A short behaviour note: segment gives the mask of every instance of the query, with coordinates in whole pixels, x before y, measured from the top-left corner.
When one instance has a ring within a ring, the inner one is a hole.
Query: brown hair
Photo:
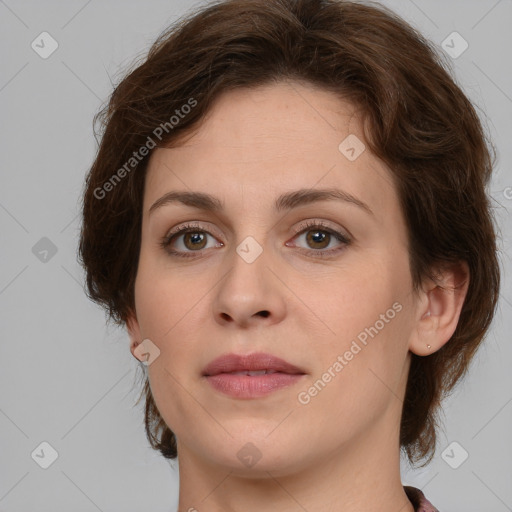
[[[437,269],[454,262],[467,261],[470,273],[469,287],[456,330],[447,344],[427,357],[412,356],[401,421],[400,445],[412,463],[434,455],[440,403],[465,373],[494,316],[499,293],[500,277],[494,221],[486,191],[492,172],[494,148],[485,135],[475,109],[451,77],[436,50],[420,34],[385,7],[333,0],[229,0],[211,4],[188,15],[158,36],[143,63],[128,73],[113,91],[109,102],[93,119],[102,123],[102,140],[85,185],[79,258],[85,268],[88,296],[105,307],[111,319],[122,325],[134,310],[134,287],[140,244],[145,171],[153,146],[168,147],[196,129],[219,94],[235,88],[252,87],[289,79],[309,83],[331,92],[361,108],[369,148],[391,168],[408,230],[411,273],[415,291],[419,291],[422,278],[435,279]],[[165,458],[177,457],[176,438],[159,414],[146,379],[142,393],[146,396],[145,423],[148,440]]]

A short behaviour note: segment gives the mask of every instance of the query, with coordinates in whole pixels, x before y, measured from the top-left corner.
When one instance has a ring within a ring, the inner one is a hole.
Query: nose
[[[264,249],[254,261],[247,260],[234,250],[229,256],[226,263],[228,268],[216,289],[216,293],[213,305],[215,320],[223,326],[244,327],[261,324],[270,325],[280,322],[284,318],[286,311],[286,290],[281,281],[276,277],[277,271],[273,267],[270,249]]]

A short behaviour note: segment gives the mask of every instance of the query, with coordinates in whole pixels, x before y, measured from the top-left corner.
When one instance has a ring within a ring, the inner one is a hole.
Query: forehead
[[[236,196],[244,195],[245,202],[252,201],[254,206],[270,205],[270,200],[286,191],[304,188],[338,187],[360,198],[378,212],[389,208],[397,200],[389,171],[384,164],[373,155],[367,147],[360,117],[355,106],[330,92],[311,85],[294,82],[283,82],[250,89],[237,89],[223,93],[213,104],[196,132],[183,142],[167,149],[156,149],[151,156],[147,171],[144,206],[145,212],[161,195],[170,190],[191,190],[212,193],[228,203]]]
[[[263,158],[292,157],[298,152],[307,153],[312,149],[323,150],[333,149],[337,151],[340,135],[358,134],[360,139],[364,138],[356,106],[337,97],[333,93],[309,84],[283,81],[252,88],[241,88],[222,93],[211,106],[198,131],[185,144],[208,149],[216,155],[229,149],[232,154],[238,153],[243,162],[245,153],[253,157],[253,153],[259,149],[264,149]]]

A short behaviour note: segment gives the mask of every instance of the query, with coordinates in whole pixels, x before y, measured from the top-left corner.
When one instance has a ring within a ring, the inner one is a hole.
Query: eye
[[[334,229],[328,227],[321,221],[313,221],[300,226],[297,231],[299,236],[296,236],[295,239],[299,239],[303,238],[310,249],[305,249],[305,253],[309,256],[320,257],[332,256],[342,250],[351,243],[351,240],[344,234]],[[326,250],[329,246],[338,242],[337,247]]]
[[[322,221],[313,221],[300,225],[293,240],[304,238],[307,245],[310,249],[302,248],[302,252],[309,256],[316,257],[327,257],[335,255],[351,243],[351,239],[342,233],[332,228],[327,227]],[[160,244],[170,255],[175,256],[188,258],[195,257],[200,257],[201,251],[214,247],[221,247],[225,245],[221,242],[208,246],[208,237],[214,238],[212,234],[199,225],[186,223],[179,226],[161,240]],[[337,242],[337,247],[328,249],[329,246]],[[288,241],[285,245],[289,247]]]
[[[180,226],[162,239],[160,245],[168,252],[173,255],[181,257],[196,257],[196,255],[189,253],[199,252],[210,247],[221,246],[225,245],[221,241],[219,244],[208,247],[207,242],[208,237],[214,237],[209,232],[203,229],[199,225],[185,224]]]

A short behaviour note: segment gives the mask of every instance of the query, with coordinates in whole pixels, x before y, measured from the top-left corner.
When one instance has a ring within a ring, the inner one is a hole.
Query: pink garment
[[[406,493],[409,499],[414,507],[415,512],[439,512],[426,498],[424,494],[420,489],[410,486],[403,486]]]

